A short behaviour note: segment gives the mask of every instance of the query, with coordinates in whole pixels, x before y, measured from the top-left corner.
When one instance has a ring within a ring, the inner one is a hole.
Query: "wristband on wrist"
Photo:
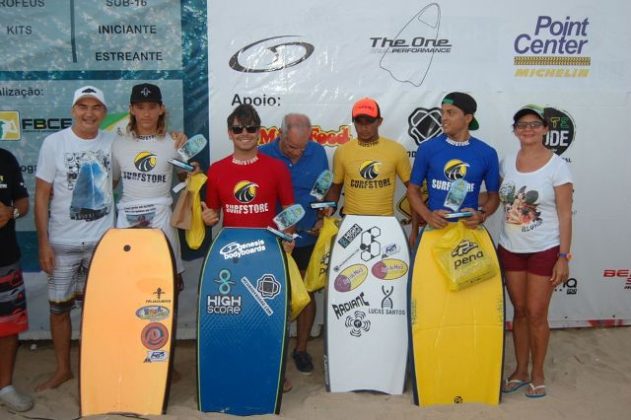
[[[564,258],[568,261],[570,261],[572,258],[572,254],[570,252],[566,253],[561,253],[561,251],[558,255],[559,258]]]

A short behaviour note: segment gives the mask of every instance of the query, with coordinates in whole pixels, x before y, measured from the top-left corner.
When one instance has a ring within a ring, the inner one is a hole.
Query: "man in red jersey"
[[[277,212],[277,203],[284,208],[294,203],[294,199],[290,173],[281,161],[259,153],[257,147],[259,138],[260,118],[253,106],[244,104],[236,107],[227,120],[229,138],[233,143],[233,154],[212,164],[208,171],[206,201],[202,204],[203,210],[202,215],[206,224],[211,226],[217,223],[219,218],[219,211],[223,212],[223,226],[228,227],[261,227],[274,226],[273,218]]]

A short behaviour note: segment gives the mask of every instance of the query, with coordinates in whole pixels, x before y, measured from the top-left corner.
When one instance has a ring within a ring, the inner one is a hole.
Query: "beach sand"
[[[594,419],[619,420],[631,418],[631,327],[603,329],[570,329],[553,331],[546,363],[547,388],[548,396],[540,399],[527,399],[521,391],[504,396],[499,406],[468,404],[423,408],[413,405],[410,385],[402,396],[394,396],[365,392],[328,394],[325,389],[322,360],[323,338],[311,339],[309,349],[314,359],[315,369],[312,375],[303,375],[296,370],[292,359],[287,363],[287,376],[294,384],[293,390],[284,395],[279,418],[287,419],[330,419],[415,419],[434,420],[504,419],[519,420],[544,419],[548,420],[561,419],[581,420]],[[78,365],[78,342],[73,342],[72,356],[75,378],[57,389],[34,393],[33,388],[48,377],[54,369],[54,352],[50,341],[23,342],[19,350],[14,384],[21,390],[31,392],[35,399],[35,407],[23,415],[9,413],[5,407],[0,407],[0,419],[48,418],[53,419],[73,419],[79,416],[77,371]],[[182,377],[171,386],[167,415],[147,417],[168,419],[237,418],[232,416],[196,411],[195,341],[178,341],[175,356],[175,367]],[[510,333],[506,335],[505,375],[510,373],[514,367],[513,348]],[[114,419],[123,417],[115,415],[90,417],[96,419]],[[248,417],[252,419],[272,419],[278,417],[270,415]],[[293,339],[288,350],[293,349]],[[33,342],[38,348],[31,349]]]

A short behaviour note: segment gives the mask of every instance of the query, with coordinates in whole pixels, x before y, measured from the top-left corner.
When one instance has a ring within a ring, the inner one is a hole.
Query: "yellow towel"
[[[191,228],[185,231],[185,238],[188,245],[192,250],[197,250],[201,245],[205,237],[206,227],[202,217],[201,201],[199,192],[207,180],[207,176],[202,173],[197,173],[187,179],[187,191],[192,197],[192,207]]]

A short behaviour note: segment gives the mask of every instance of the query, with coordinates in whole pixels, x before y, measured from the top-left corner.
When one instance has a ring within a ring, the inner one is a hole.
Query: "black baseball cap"
[[[158,86],[152,84],[146,83],[141,83],[143,84],[133,85],[130,100],[131,104],[142,102],[152,102],[162,104],[162,97],[161,92]]]
[[[463,111],[465,115],[468,114],[474,115],[477,109],[477,105],[475,100],[469,95],[465,93],[459,92],[451,92],[445,96],[441,103],[442,104],[449,104],[457,107]],[[474,117],[468,126],[469,130],[476,130],[479,128],[479,124],[475,117]]]

